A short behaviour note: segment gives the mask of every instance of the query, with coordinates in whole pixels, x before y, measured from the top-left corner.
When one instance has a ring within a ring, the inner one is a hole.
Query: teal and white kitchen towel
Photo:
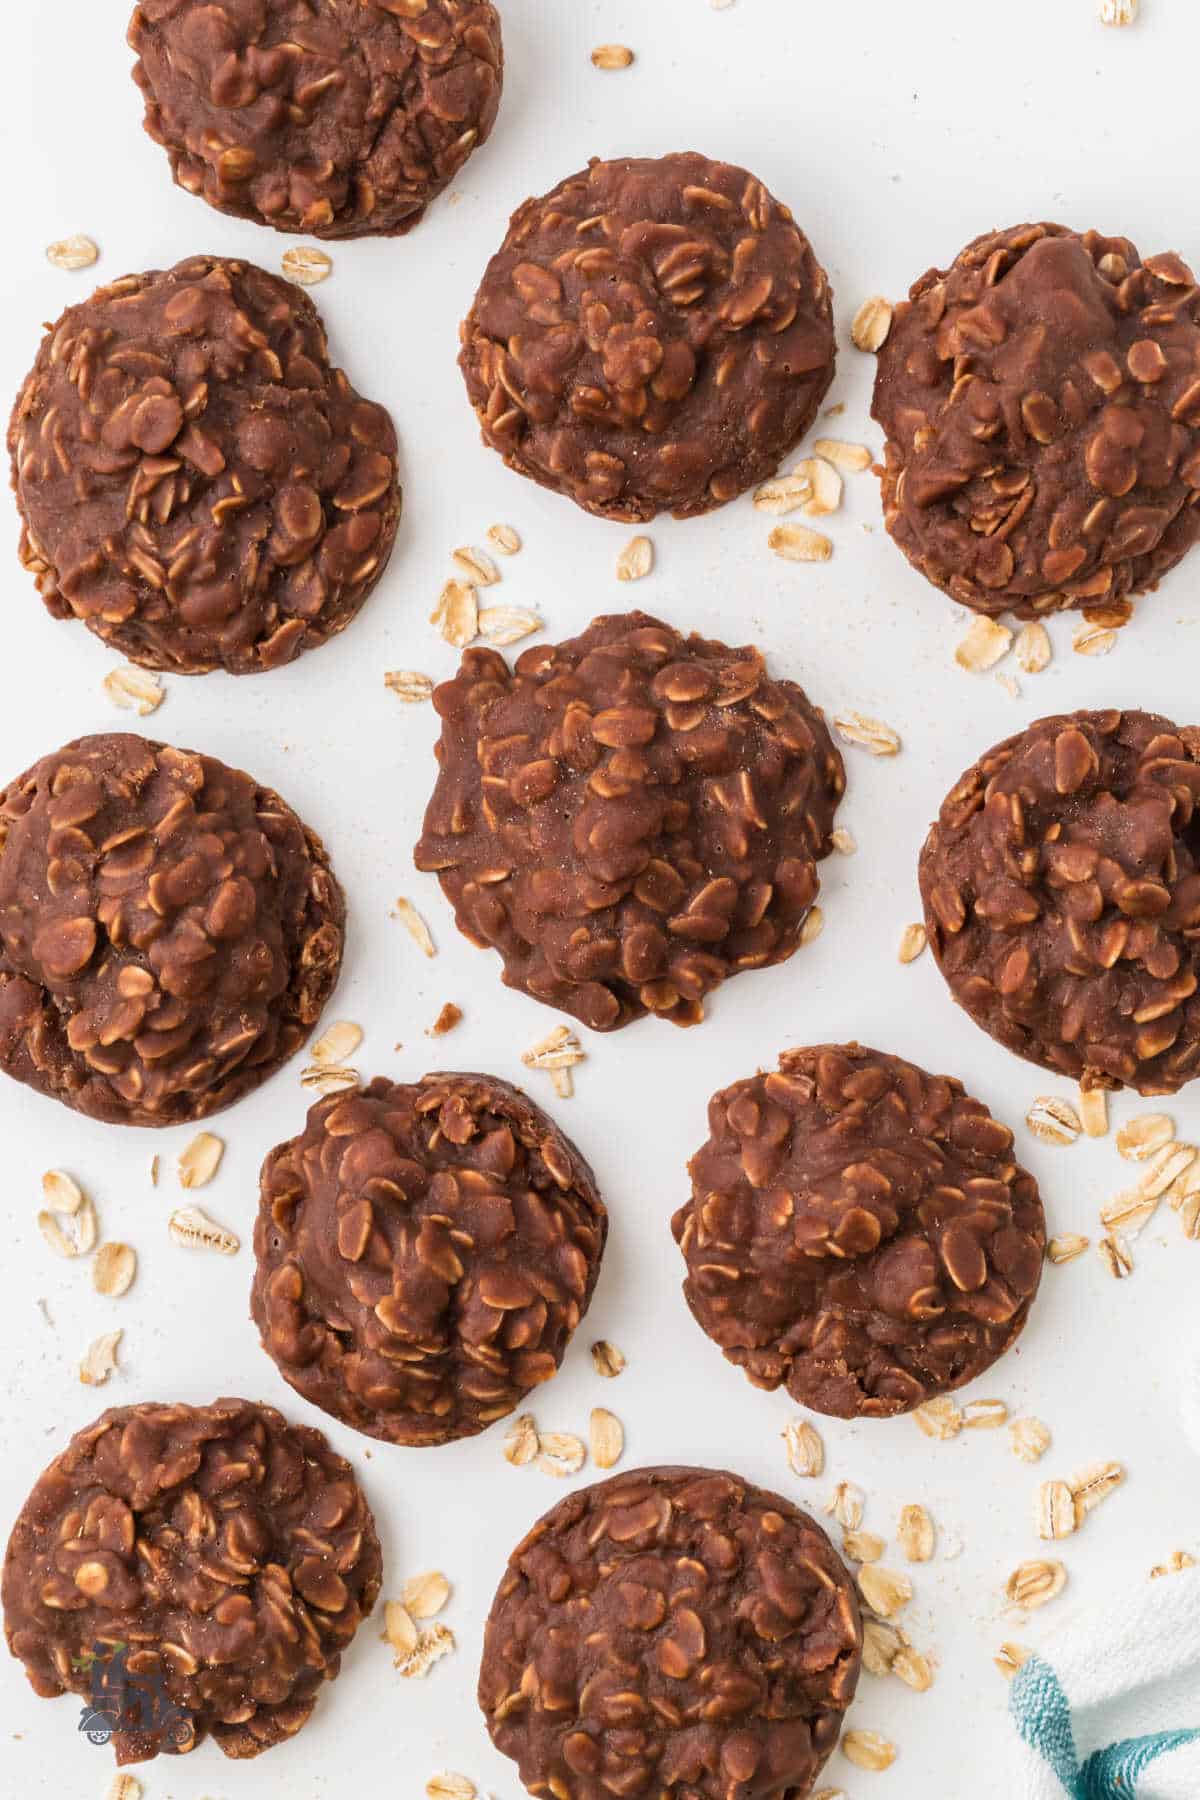
[[[1057,1631],[1019,1671],[1010,1689],[1010,1709],[1017,1731],[1019,1780],[1013,1787],[1015,1800],[1200,1800],[1200,1569],[1192,1569],[1153,1580],[1147,1579],[1097,1612],[1081,1612]]]

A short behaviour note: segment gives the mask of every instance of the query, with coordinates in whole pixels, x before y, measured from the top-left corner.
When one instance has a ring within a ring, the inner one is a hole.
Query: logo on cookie
[[[169,1696],[159,1657],[148,1650],[131,1651],[129,1644],[119,1641],[95,1644],[91,1651],[73,1660],[75,1668],[87,1672],[90,1698],[82,1710],[79,1727],[91,1744],[105,1745],[118,1736],[121,1761],[143,1760],[162,1751],[185,1751],[193,1747],[195,1736],[192,1714]]]

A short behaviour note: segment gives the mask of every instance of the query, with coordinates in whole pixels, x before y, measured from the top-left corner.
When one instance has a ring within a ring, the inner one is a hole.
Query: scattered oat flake
[[[803,504],[804,511],[810,516],[826,516],[835,512],[840,508],[843,492],[842,476],[834,466],[820,457],[813,457],[798,463],[793,472],[798,477],[809,482],[810,495]]]
[[[1010,1442],[1013,1453],[1021,1460],[1029,1464],[1035,1464],[1049,1447],[1052,1440],[1049,1428],[1038,1417],[1026,1416],[1011,1421],[1009,1425]]]
[[[177,1167],[180,1185],[186,1189],[195,1189],[207,1185],[214,1177],[222,1159],[224,1148],[224,1141],[212,1132],[202,1131],[194,1137],[177,1158]]]
[[[1106,26],[1123,27],[1132,25],[1138,18],[1138,0],[1100,0],[1099,14],[1101,23]]]
[[[1021,692],[1019,684],[1010,674],[1000,672],[995,674],[994,680],[1010,698],[1018,698]]]
[[[905,1641],[898,1628],[884,1621],[866,1615],[863,1619],[863,1638],[862,1661],[868,1673],[881,1677],[890,1674],[896,1657]]]
[[[840,470],[854,473],[867,471],[871,466],[873,459],[872,453],[866,446],[838,439],[822,438],[815,441],[813,445],[814,454],[832,464]]]
[[[406,704],[421,704],[431,699],[435,685],[430,677],[422,672],[410,670],[398,670],[385,673],[384,680],[386,687],[393,692]]]
[[[510,556],[519,553],[522,547],[522,541],[519,534],[513,526],[503,523],[497,523],[489,527],[486,534],[490,543],[503,555]]]
[[[955,660],[959,667],[969,672],[980,672],[990,669],[1008,653],[1013,640],[1013,632],[984,614],[975,616],[955,651]]]
[[[836,852],[843,855],[851,855],[856,853],[858,848],[857,841],[851,831],[845,828],[836,828],[831,835],[831,844]]]
[[[478,628],[478,609],[476,589],[471,584],[452,579],[443,588],[429,621],[437,626],[444,640],[457,648],[465,648],[476,637]]]
[[[42,1175],[42,1191],[44,1200],[52,1210],[70,1215],[77,1213],[83,1204],[85,1197],[82,1189],[72,1176],[61,1170],[51,1168]]]
[[[964,1428],[971,1430],[999,1429],[1008,1422],[1008,1407],[1003,1401],[992,1399],[974,1399],[966,1403],[963,1420]]]
[[[400,1659],[407,1657],[416,1649],[419,1634],[416,1625],[406,1607],[399,1601],[392,1600],[385,1603],[385,1628],[382,1636]]]
[[[1011,1682],[1019,1671],[1035,1652],[1017,1643],[1007,1642],[1001,1645],[994,1661],[997,1667],[1006,1680]]]
[[[537,1467],[544,1473],[560,1478],[575,1474],[583,1467],[587,1452],[583,1442],[573,1434],[565,1433],[538,1434]]]
[[[860,1567],[857,1576],[858,1584],[863,1597],[874,1612],[885,1619],[890,1619],[904,1609],[912,1599],[913,1589],[911,1578],[906,1574],[875,1563],[867,1563]]]
[[[1117,635],[1114,630],[1088,625],[1083,625],[1076,628],[1072,638],[1073,649],[1079,654],[1089,656],[1100,656],[1108,654],[1117,643]]]
[[[1109,1127],[1107,1097],[1107,1090],[1102,1087],[1080,1087],[1078,1111],[1084,1133],[1091,1138],[1100,1138],[1107,1135]]]
[[[880,720],[854,711],[849,711],[835,717],[834,724],[838,734],[845,742],[864,748],[875,757],[890,757],[899,753],[901,741],[897,733]]]
[[[134,710],[140,716],[146,716],[154,712],[163,702],[165,696],[160,677],[149,671],[127,665],[111,671],[104,679],[102,684],[107,697],[122,710]]]
[[[435,1038],[444,1036],[456,1028],[464,1017],[462,1009],[452,1002],[447,1002],[442,1007],[433,1025],[427,1034]]]
[[[862,1564],[875,1563],[881,1559],[886,1549],[885,1540],[875,1534],[860,1529],[846,1531],[843,1536],[843,1550],[849,1559]]]
[[[98,1222],[94,1206],[90,1199],[81,1196],[81,1202],[73,1212],[66,1212],[44,1209],[37,1214],[37,1224],[46,1242],[55,1253],[66,1260],[87,1256],[95,1246],[98,1232]]]
[[[901,936],[898,953],[898,960],[905,965],[912,963],[923,953],[927,946],[927,931],[922,923],[911,923],[905,927]]]
[[[533,1414],[526,1413],[518,1416],[509,1427],[503,1442],[503,1452],[507,1461],[514,1466],[524,1466],[533,1461],[538,1451],[538,1435]]]
[[[1046,1541],[1058,1540],[1073,1534],[1076,1528],[1075,1499],[1070,1486],[1059,1478],[1041,1483],[1035,1499],[1035,1523],[1038,1536]]]
[[[900,1514],[897,1534],[899,1543],[907,1560],[913,1563],[925,1563],[932,1559],[936,1539],[933,1519],[926,1508],[919,1504],[910,1504],[903,1507]]]
[[[589,1440],[592,1459],[597,1468],[605,1470],[615,1467],[624,1451],[624,1430],[619,1420],[605,1408],[593,1408],[590,1415],[589,1428]]]
[[[149,1171],[150,1182],[153,1187],[157,1187],[159,1178],[160,1162],[160,1156],[156,1153],[151,1157]]]
[[[777,527],[770,533],[768,540],[769,548],[783,559],[801,563],[823,562],[830,559],[833,549],[832,539],[801,525],[786,525]]]
[[[784,1440],[788,1464],[794,1474],[806,1478],[819,1476],[823,1471],[825,1464],[825,1453],[823,1441],[814,1426],[808,1420],[795,1420],[788,1423],[782,1434]]]
[[[894,1745],[890,1741],[874,1731],[864,1730],[851,1730],[844,1734],[841,1741],[841,1751],[855,1766],[867,1771],[880,1772],[890,1767],[895,1760],[897,1752]]]
[[[1166,1563],[1155,1565],[1150,1572],[1150,1579],[1160,1579],[1196,1566],[1196,1559],[1187,1551],[1178,1550],[1172,1553]]]
[[[424,1621],[434,1617],[443,1610],[449,1599],[451,1591],[450,1584],[441,1571],[429,1571],[410,1578],[405,1582],[402,1592],[403,1603],[413,1620]]]
[[[865,352],[874,353],[880,349],[889,335],[893,318],[892,305],[883,296],[871,296],[861,304],[851,325],[851,340],[855,347]]]
[[[1081,1525],[1084,1519],[1126,1480],[1126,1472],[1120,1463],[1114,1461],[1093,1463],[1071,1480],[1069,1487],[1073,1500],[1077,1525]]]
[[[1173,1141],[1161,1149],[1149,1160],[1146,1172],[1138,1181],[1138,1191],[1149,1197],[1159,1197],[1180,1179],[1197,1159],[1197,1146]]]
[[[794,471],[767,481],[758,488],[753,497],[753,504],[756,510],[777,516],[784,515],[799,509],[812,497],[813,490],[811,481],[805,476]]]
[[[927,1658],[910,1644],[904,1643],[893,1660],[891,1673],[916,1692],[926,1692],[933,1684],[934,1676],[932,1667]]]
[[[920,1429],[929,1438],[940,1441],[948,1441],[958,1436],[964,1424],[963,1413],[955,1401],[947,1395],[941,1395],[924,1402],[915,1409],[912,1416]]]
[[[522,1053],[521,1061],[527,1066],[545,1070],[568,1069],[585,1059],[586,1054],[582,1049],[578,1036],[572,1029],[564,1025],[558,1025],[546,1037]]]
[[[137,1269],[137,1256],[132,1246],[121,1242],[105,1242],[99,1249],[92,1265],[92,1277],[95,1290],[106,1298],[122,1297],[133,1283]]]
[[[1015,657],[1022,671],[1027,674],[1034,674],[1044,671],[1052,659],[1052,644],[1045,626],[1040,622],[1032,622],[1024,625],[1017,635],[1015,646]]]
[[[530,609],[508,606],[482,608],[478,616],[478,628],[480,636],[491,645],[501,648],[509,646],[543,629],[544,622],[538,614]]]
[[[865,1504],[865,1496],[862,1490],[853,1482],[843,1481],[838,1483],[824,1509],[826,1515],[834,1517],[843,1529],[854,1530],[861,1526]]]
[[[425,1784],[425,1793],[429,1800],[477,1800],[477,1790],[474,1783],[467,1777],[457,1773],[445,1771],[431,1777]]]
[[[1137,1190],[1125,1190],[1104,1204],[1100,1213],[1101,1221],[1112,1230],[1134,1236],[1138,1234],[1159,1208],[1160,1196],[1147,1195]]]
[[[813,904],[804,920],[799,937],[799,943],[802,947],[812,942],[821,935],[824,927],[825,917],[823,909],[819,904]]]
[[[323,1066],[344,1066],[363,1041],[363,1030],[358,1024],[348,1021],[338,1021],[328,1028],[312,1046],[310,1052],[312,1063]]]
[[[487,552],[474,546],[460,546],[452,552],[451,560],[458,571],[475,587],[486,587],[498,583],[501,578],[499,569],[494,560]]]
[[[1134,1269],[1133,1257],[1123,1237],[1117,1232],[1110,1232],[1099,1240],[1098,1249],[1101,1259],[1109,1273],[1117,1280],[1125,1279],[1133,1273]]]
[[[395,1666],[403,1679],[424,1678],[435,1663],[455,1650],[456,1642],[452,1632],[445,1624],[437,1623],[425,1631],[420,1632],[414,1649],[406,1658],[396,1657]]]
[[[82,1384],[90,1386],[103,1386],[117,1367],[117,1351],[124,1332],[120,1329],[97,1337],[89,1346],[79,1366],[79,1378]]]
[[[120,1773],[114,1776],[105,1800],[142,1800],[144,1789],[140,1780],[128,1773]]]
[[[72,272],[94,265],[99,256],[99,249],[91,238],[83,234],[77,234],[52,242],[46,249],[46,258],[55,267],[65,271]]]
[[[650,539],[642,534],[631,539],[619,553],[616,564],[617,579],[622,582],[630,582],[642,579],[650,574],[654,565],[654,548]]]
[[[1078,1114],[1071,1103],[1058,1096],[1044,1096],[1035,1100],[1026,1114],[1026,1125],[1033,1135],[1042,1141],[1061,1146],[1073,1144],[1078,1138],[1082,1129]]]
[[[168,1227],[171,1237],[183,1247],[212,1250],[224,1255],[235,1255],[240,1248],[240,1241],[236,1235],[214,1222],[201,1208],[190,1206],[177,1209],[169,1216]]]
[[[614,1379],[624,1371],[627,1361],[626,1357],[617,1347],[607,1340],[598,1340],[591,1345],[591,1357],[595,1373],[605,1379]]]
[[[1047,1246],[1047,1255],[1052,1264],[1062,1265],[1077,1259],[1084,1254],[1090,1245],[1090,1239],[1086,1236],[1078,1234],[1063,1234],[1051,1238]]]
[[[314,246],[304,245],[291,247],[283,253],[281,260],[282,271],[286,278],[302,287],[316,285],[327,279],[333,270],[333,259],[323,250]]]
[[[431,960],[436,954],[435,947],[426,923],[411,903],[404,896],[396,900],[395,915],[403,924],[424,955]]]
[[[625,69],[632,65],[635,59],[633,51],[626,46],[617,44],[599,45],[591,51],[591,61],[597,69],[608,71]]]
[[[1023,1563],[1016,1568],[1007,1580],[1005,1591],[1008,1601],[1026,1611],[1037,1610],[1057,1597],[1064,1590],[1067,1580],[1067,1570],[1060,1561],[1053,1559],[1038,1559]]]
[[[361,1079],[358,1071],[351,1067],[322,1066],[313,1064],[302,1070],[299,1082],[304,1089],[317,1092],[326,1097],[335,1093],[347,1091],[360,1085]]]
[[[1171,1116],[1161,1113],[1140,1114],[1119,1127],[1114,1140],[1118,1153],[1127,1160],[1146,1161],[1172,1142],[1174,1135],[1174,1124]]]

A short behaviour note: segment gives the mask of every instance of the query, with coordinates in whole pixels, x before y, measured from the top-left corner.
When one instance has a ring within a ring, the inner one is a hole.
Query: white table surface
[[[692,1033],[645,1021],[615,1037],[589,1037],[574,1101],[556,1104],[544,1076],[528,1082],[593,1160],[613,1220],[594,1308],[535,1412],[545,1428],[585,1431],[590,1405],[609,1404],[628,1429],[627,1461],[725,1464],[815,1507],[843,1477],[868,1491],[867,1528],[891,1538],[902,1503],[924,1501],[955,1555],[919,1569],[907,1628],[938,1665],[929,1694],[864,1677],[851,1723],[890,1735],[901,1752],[889,1773],[864,1774],[835,1754],[824,1778],[856,1800],[991,1800],[1005,1795],[1006,1689],[990,1659],[1005,1637],[1035,1645],[1060,1617],[1185,1546],[1200,1554],[1195,1462],[1180,1443],[1175,1370],[1200,1264],[1169,1213],[1138,1241],[1136,1275],[1118,1286],[1095,1256],[1048,1274],[1021,1346],[973,1391],[1045,1419],[1055,1445],[1037,1470],[1016,1461],[1002,1432],[930,1444],[911,1422],[821,1423],[828,1472],[807,1484],[789,1474],[779,1435],[796,1408],[752,1389],[689,1320],[668,1225],[713,1091],[794,1043],[857,1038],[956,1074],[1017,1128],[1019,1151],[1042,1180],[1052,1229],[1097,1232],[1097,1206],[1129,1176],[1110,1140],[1058,1150],[1033,1141],[1021,1120],[1037,1093],[1071,1090],[1006,1054],[954,1007],[929,956],[905,969],[895,959],[901,927],[918,916],[916,852],[943,793],[975,754],[1040,714],[1082,705],[1137,704],[1195,723],[1200,552],[1148,599],[1107,660],[1072,654],[1070,617],[1051,624],[1056,660],[1015,698],[952,663],[965,617],[910,570],[883,534],[874,478],[850,476],[829,564],[799,568],[774,559],[748,498],[696,522],[655,524],[656,573],[635,588],[616,586],[613,560],[628,536],[510,474],[480,443],[455,364],[457,323],[513,206],[599,155],[697,149],[747,165],[792,206],[832,277],[839,325],[838,434],[880,446],[867,415],[873,363],[848,345],[848,322],[867,293],[896,294],[983,229],[1046,216],[1197,258],[1195,91],[1200,9],[1186,0],[1147,0],[1134,30],[1102,30],[1093,0],[1007,0],[1001,9],[944,0],[734,0],[507,0],[507,88],[495,136],[409,240],[333,245],[335,273],[315,294],[351,379],[391,408],[401,439],[406,511],[389,573],[357,622],[338,642],[267,678],[168,679],[166,704],[141,729],[239,764],[278,788],[326,839],[350,899],[346,972],[329,1014],[364,1025],[363,1070],[408,1079],[446,1064],[523,1079],[518,1055],[555,1017],[500,985],[496,960],[458,938],[434,880],[414,874],[409,856],[432,780],[433,709],[404,707],[382,685],[389,667],[449,674],[455,657],[426,621],[456,546],[509,519],[526,541],[497,598],[539,608],[555,638],[632,603],[733,643],[754,639],[829,712],[851,706],[889,721],[905,744],[890,763],[848,749],[849,793],[840,815],[861,850],[823,865],[824,936],[782,968],[730,982]],[[520,1800],[515,1769],[492,1750],[473,1697],[482,1623],[509,1548],[564,1487],[501,1458],[502,1431],[428,1452],[369,1444],[294,1397],[259,1348],[247,1311],[257,1173],[264,1151],[303,1120],[298,1061],[216,1123],[228,1150],[203,1205],[247,1240],[236,1261],[176,1249],[164,1223],[178,1196],[170,1163],[191,1133],[108,1129],[0,1081],[8,1217],[0,1321],[0,1532],[46,1462],[105,1404],[247,1394],[325,1428],[363,1478],[383,1536],[388,1594],[411,1572],[445,1569],[459,1650],[423,1683],[399,1681],[373,1620],[299,1738],[249,1764],[226,1763],[214,1746],[139,1770],[148,1800],[343,1800],[367,1794],[417,1800],[435,1770],[459,1769],[501,1800]],[[208,249],[276,266],[290,239],[219,216],[171,186],[164,156],[143,134],[124,41],[127,0],[48,0],[6,9],[0,394],[16,393],[45,322],[99,281]],[[15,558],[16,515],[6,499],[0,775],[7,778],[75,733],[129,727],[100,690],[116,659],[80,626],[51,622]],[[105,1794],[112,1761],[76,1733],[77,1701],[37,1701],[17,1664],[0,1654],[0,1795],[75,1800]],[[1068,1593],[1028,1622],[1005,1613],[1008,1570],[1039,1551],[1030,1511],[1037,1482],[1101,1457],[1123,1460],[1130,1480],[1063,1549]],[[115,1303],[93,1293],[87,1266],[55,1260],[34,1225],[42,1170],[67,1167],[95,1197],[105,1235],[133,1242],[141,1259],[136,1287]],[[78,1384],[76,1363],[93,1336],[123,1326],[122,1370],[100,1394]],[[45,244],[78,230],[103,247],[97,269],[69,276],[45,263]],[[389,908],[407,893],[429,919],[440,954],[426,963]],[[630,1359],[617,1383],[595,1378],[587,1344],[609,1336]],[[615,40],[638,52],[630,72],[594,72],[588,49]],[[1172,1106],[1181,1136],[1200,1134],[1199,1086]],[[450,998],[467,1019],[444,1043],[423,1034]],[[164,1185],[148,1185],[151,1152],[163,1156]]]

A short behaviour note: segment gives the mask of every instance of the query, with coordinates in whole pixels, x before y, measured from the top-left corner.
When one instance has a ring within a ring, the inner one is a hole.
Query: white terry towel
[[[1200,1572],[1199,1568],[1144,1582],[1098,1612],[1084,1612],[1063,1628],[1017,1673],[1010,1692],[1010,1710],[1020,1738],[1014,1800],[1166,1800],[1200,1800]]]

